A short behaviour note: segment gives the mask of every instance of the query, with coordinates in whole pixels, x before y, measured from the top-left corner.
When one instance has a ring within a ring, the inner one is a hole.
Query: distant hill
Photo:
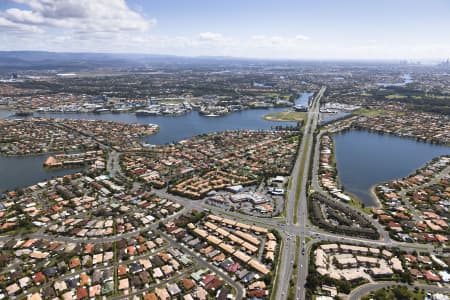
[[[0,71],[7,72],[30,70],[43,70],[70,71],[89,70],[101,68],[121,68],[136,67],[151,63],[157,64],[178,63],[186,63],[193,60],[190,58],[180,57],[168,55],[123,54],[95,53],[66,53],[56,52],[34,51],[0,51]]]
[[[120,68],[128,69],[133,68],[157,66],[172,67],[176,68],[180,66],[191,67],[191,66],[208,68],[212,66],[226,68],[231,65],[240,66],[244,64],[261,66],[266,65],[288,66],[291,67],[296,64],[322,66],[330,64],[342,64],[380,65],[380,63],[398,63],[393,61],[341,61],[325,60],[321,61],[303,60],[280,60],[243,58],[223,56],[207,56],[187,57],[171,55],[147,54],[105,53],[60,52],[34,51],[0,51],[0,73],[7,73],[25,71],[43,71],[47,70],[59,72],[74,72],[84,70],[93,70],[101,68],[115,69]]]
[[[94,69],[99,68],[110,67],[112,68],[130,66],[134,63],[132,60],[126,58],[108,54],[86,53],[60,53],[52,52],[30,51],[12,51],[10,52],[0,52],[0,70],[3,71],[42,70],[73,71]]]

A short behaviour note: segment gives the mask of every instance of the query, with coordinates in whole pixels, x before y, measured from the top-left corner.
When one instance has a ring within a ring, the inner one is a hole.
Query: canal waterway
[[[366,206],[375,206],[376,202],[371,193],[371,187],[382,182],[403,178],[422,166],[435,157],[447,154],[450,154],[450,147],[439,145],[435,145],[404,138],[365,131],[350,130],[334,135],[337,168],[339,179],[345,190],[359,198]]]

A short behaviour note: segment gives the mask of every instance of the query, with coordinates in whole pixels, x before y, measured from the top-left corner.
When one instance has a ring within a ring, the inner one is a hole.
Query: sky
[[[450,0],[243,0],[0,0],[0,50],[38,50],[64,52],[89,52],[167,54],[185,56],[225,56],[279,59],[349,59],[440,60],[450,58]]]

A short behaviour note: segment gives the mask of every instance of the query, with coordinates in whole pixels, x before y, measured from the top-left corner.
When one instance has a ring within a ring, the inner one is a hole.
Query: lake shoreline
[[[374,192],[374,187],[385,182],[405,177],[436,157],[446,154],[450,152],[450,148],[444,145],[439,145],[422,142],[400,137],[393,135],[381,135],[375,132],[364,130],[349,130],[333,135],[336,152],[336,165],[340,182],[347,192],[354,195],[367,207],[379,207],[380,203]]]

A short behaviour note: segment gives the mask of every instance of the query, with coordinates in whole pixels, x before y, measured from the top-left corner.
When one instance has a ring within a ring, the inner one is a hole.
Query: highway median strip
[[[296,295],[296,284],[298,277],[298,265],[300,250],[300,237],[296,235],[296,245],[295,256],[293,266],[292,273],[289,284],[288,296],[287,299],[290,300],[294,300]]]

